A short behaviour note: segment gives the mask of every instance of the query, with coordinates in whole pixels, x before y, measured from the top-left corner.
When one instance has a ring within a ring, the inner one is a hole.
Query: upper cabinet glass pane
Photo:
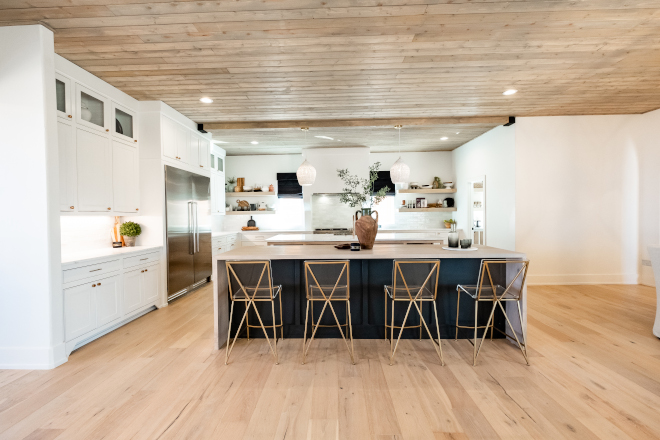
[[[57,110],[64,113],[66,112],[66,84],[58,79],[56,79],[56,94]]]
[[[84,92],[81,92],[81,102],[80,117],[84,120],[101,127],[104,127],[104,102]]]
[[[224,162],[222,157],[218,157],[218,163],[217,170],[221,172],[224,172]]]
[[[116,133],[122,134],[128,137],[133,138],[133,117],[127,113],[119,109],[115,109],[115,129]]]
[[[211,169],[215,169],[216,165],[216,158],[214,154],[211,154]]]

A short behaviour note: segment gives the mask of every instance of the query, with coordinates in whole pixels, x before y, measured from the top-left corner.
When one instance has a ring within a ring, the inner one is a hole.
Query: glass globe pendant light
[[[410,174],[410,170],[409,166],[405,164],[400,156],[390,169],[390,177],[392,182],[396,184],[407,183]],[[402,125],[397,125],[393,128],[399,130],[399,154],[401,153],[400,146],[400,137]]]
[[[315,180],[316,176],[316,170],[306,159],[299,167],[296,173],[298,182],[301,186],[309,186],[313,184]],[[304,127],[300,128],[305,132],[305,143],[308,127]]]

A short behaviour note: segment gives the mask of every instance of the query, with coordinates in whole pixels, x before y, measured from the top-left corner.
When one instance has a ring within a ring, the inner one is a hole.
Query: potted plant
[[[453,219],[446,219],[448,220],[444,220],[444,222],[445,228],[449,228],[453,227],[451,226],[456,224],[456,221]]]
[[[378,191],[374,191],[374,184],[377,179],[377,173],[381,162],[377,162],[369,168],[369,178],[360,178],[354,175],[349,174],[348,169],[341,169],[337,170],[339,176],[345,185],[340,196],[340,201],[352,207],[361,207],[361,211],[356,211],[356,219],[360,213],[361,215],[354,224],[355,231],[362,249],[372,249],[378,229],[378,214],[376,210],[372,212],[372,208],[383,200],[389,188],[386,186]],[[372,218],[372,213],[376,213],[376,219]]]
[[[141,235],[141,229],[140,225],[131,221],[121,223],[120,230],[120,235],[122,236],[127,247],[135,246],[135,241],[137,236]]]
[[[226,186],[226,192],[233,192],[235,187],[236,179],[235,177],[230,177],[227,179]]]

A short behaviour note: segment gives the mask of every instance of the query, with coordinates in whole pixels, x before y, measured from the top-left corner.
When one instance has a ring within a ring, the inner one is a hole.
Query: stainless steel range
[[[348,228],[318,228],[313,231],[314,234],[322,234],[343,235],[352,235],[352,230]]]

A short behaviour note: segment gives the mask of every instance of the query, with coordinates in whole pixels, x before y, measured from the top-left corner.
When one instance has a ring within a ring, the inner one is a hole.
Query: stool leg
[[[311,302],[308,298],[306,308],[305,326],[304,330],[303,349],[303,353],[302,362],[300,362],[304,365],[305,364],[306,346],[306,337],[308,325],[308,315],[309,317],[310,302]],[[312,321],[313,323],[313,318]]]
[[[441,364],[443,367],[445,365],[444,360],[443,351],[442,353],[441,338],[439,328],[439,324],[437,312],[437,305],[435,301],[433,301],[434,311],[435,316],[436,326],[438,341],[438,345],[440,350],[440,354]]]
[[[387,323],[388,316],[387,315],[387,292],[384,288],[384,295],[385,303],[384,301],[385,315],[385,321],[384,319],[385,326],[384,330],[385,337],[385,341],[387,341],[387,332],[388,328]]]
[[[350,302],[348,299],[346,300],[348,319],[348,329],[350,332],[350,336],[351,346],[350,350],[351,352],[351,356],[352,364],[355,365],[355,355],[353,338],[352,325],[350,307]]]
[[[249,308],[249,304],[250,303],[246,302],[246,306],[247,310],[246,319],[247,339],[249,342],[250,338],[250,334],[249,317],[249,312],[250,314]]]
[[[420,301],[420,309],[419,332],[419,341],[423,340],[422,339],[422,323],[423,303],[424,302]]]
[[[273,338],[275,357],[277,366],[279,363],[277,349],[277,330],[275,318],[275,301],[271,300],[272,317],[273,327]]]
[[[392,309],[391,314],[390,330],[391,334],[390,341],[391,348],[390,353],[390,365],[391,363],[391,358],[393,353],[394,347],[393,335],[394,329],[394,308],[395,302],[393,299],[391,306]]]
[[[279,296],[280,312],[280,316],[281,334],[281,339],[284,340],[283,331],[283,322],[282,303],[282,293],[280,290]]]
[[[231,301],[230,318],[229,322],[229,326],[227,338],[226,350],[226,354],[225,365],[229,364],[228,363],[229,354],[230,346],[230,337],[233,314],[234,306],[234,301]]]
[[[459,329],[458,324],[459,320],[460,300],[460,291],[457,287],[457,304],[456,323],[456,327],[455,340],[457,340],[458,336],[458,331]]]
[[[475,306],[474,327],[474,337],[473,358],[473,366],[476,366],[477,346],[477,342],[478,322],[477,318],[478,314],[478,307],[479,301],[475,301]]]

